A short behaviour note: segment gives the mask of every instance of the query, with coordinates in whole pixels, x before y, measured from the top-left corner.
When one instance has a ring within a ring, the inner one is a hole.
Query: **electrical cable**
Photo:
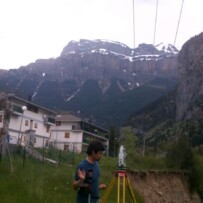
[[[157,17],[158,13],[158,0],[157,0],[156,7],[155,21],[154,32],[153,45],[155,45],[156,33]]]
[[[133,47],[135,51],[135,16],[134,4],[134,0],[133,1],[133,45],[134,47]],[[132,52],[135,54],[134,52],[136,51]]]
[[[133,19],[133,54],[132,58],[135,59],[135,13],[134,4],[134,0],[133,1],[133,17],[132,15]],[[133,65],[135,70],[134,71],[136,72],[136,65],[134,61]],[[136,73],[134,79],[136,82],[137,77],[136,79]]]
[[[175,46],[176,41],[179,28],[179,26],[181,18],[183,8],[184,0],[182,0],[182,6],[181,6],[179,18],[176,32],[174,42],[173,46],[174,45]]]

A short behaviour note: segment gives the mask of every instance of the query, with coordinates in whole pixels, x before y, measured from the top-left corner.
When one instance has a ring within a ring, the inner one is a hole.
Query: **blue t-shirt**
[[[85,197],[88,201],[88,196],[89,192],[91,196],[91,201],[92,203],[94,199],[95,200],[99,198],[99,182],[100,172],[98,163],[96,160],[93,164],[87,161],[88,160],[82,160],[78,165],[75,174],[75,180],[79,180],[78,173],[78,169],[86,171],[85,172],[86,176],[83,184],[89,187],[79,188],[77,196],[78,203],[84,203],[85,203],[84,199]],[[79,199],[83,200],[83,202],[81,201],[79,201]]]

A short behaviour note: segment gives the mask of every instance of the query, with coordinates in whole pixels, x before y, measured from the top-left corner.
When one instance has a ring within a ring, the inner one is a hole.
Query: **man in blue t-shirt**
[[[105,189],[107,185],[103,184],[99,184],[100,171],[99,168],[98,161],[102,158],[104,150],[104,148],[103,144],[97,141],[92,141],[89,145],[87,149],[87,155],[86,159],[80,162],[77,167],[75,174],[75,179],[73,183],[73,189],[78,190],[77,195],[77,203],[98,203],[99,201],[99,189]]]

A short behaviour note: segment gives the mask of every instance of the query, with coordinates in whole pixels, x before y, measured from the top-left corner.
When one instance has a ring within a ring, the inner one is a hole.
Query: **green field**
[[[72,182],[74,175],[75,165],[70,165],[69,163],[61,162],[60,165],[56,165],[44,162],[39,161],[29,157],[26,157],[23,165],[23,156],[18,154],[12,155],[13,168],[13,172],[11,173],[9,164],[8,157],[2,158],[0,162],[0,197],[1,203],[25,203],[29,202],[38,203],[62,203],[75,203],[76,193],[72,188]],[[100,182],[106,183],[108,185],[111,179],[114,175],[114,171],[116,166],[117,158],[104,157],[100,162],[101,174]],[[116,203],[116,186],[112,191],[108,199],[108,203]],[[83,155],[75,155],[74,159],[74,163],[77,163],[85,157],[84,153]],[[101,197],[104,193],[104,191],[101,191]],[[143,201],[138,200],[138,203]]]
[[[86,154],[79,154],[81,155],[70,153],[57,151],[48,151],[44,150],[42,151],[46,156],[49,155],[56,160],[60,160],[60,164],[52,164],[36,160],[26,155],[25,161],[23,158],[23,153],[12,153],[13,172],[11,172],[11,168],[9,163],[8,156],[0,159],[0,203],[29,203],[27,202],[35,203],[74,203],[76,198],[76,191],[73,190],[72,185],[76,164],[80,161],[85,158]],[[167,169],[166,163],[163,159],[152,156],[147,156],[143,157],[138,155],[132,155],[129,150],[129,155],[126,160],[127,167],[133,170],[154,170],[152,169],[160,170]],[[195,156],[196,158],[188,166],[192,166],[191,170],[191,177],[190,179],[191,189],[196,190],[202,198],[203,195],[203,190],[202,186],[203,180],[203,169],[202,171],[203,164],[203,160],[201,156]],[[117,162],[117,158],[108,157],[104,156],[100,161],[100,165],[101,173],[100,182],[108,185],[113,177],[116,169]],[[116,184],[115,184],[108,199],[108,203],[115,203],[117,200],[116,194],[117,196]],[[143,199],[136,190],[134,192],[137,203],[144,203]],[[104,194],[104,191],[101,191],[101,198]],[[127,203],[129,198],[127,194]]]

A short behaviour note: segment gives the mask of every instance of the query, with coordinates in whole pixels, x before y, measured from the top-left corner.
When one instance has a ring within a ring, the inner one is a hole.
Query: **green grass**
[[[23,160],[22,155],[13,155],[13,163],[14,169],[12,175],[9,169],[9,163],[7,158],[3,158],[0,162],[0,202],[3,203],[56,203],[74,203],[76,198],[76,191],[74,191],[72,187],[72,183],[74,175],[75,167],[64,162],[59,165],[55,165],[44,162],[40,162],[28,157],[27,156],[23,167]],[[104,157],[100,162],[101,175],[100,180],[101,183],[109,184],[111,179],[114,177],[114,171],[116,167],[117,158]],[[108,203],[116,203],[117,183],[115,183],[115,186],[112,190],[110,195],[108,199]],[[74,162],[77,163],[84,158],[85,154],[81,155],[75,155]],[[137,200],[138,203],[143,203],[138,193],[137,196],[141,200]],[[103,196],[105,191],[101,191],[101,197]]]
[[[0,181],[0,196],[1,202],[9,203],[36,202],[69,202],[66,200],[75,198],[74,194],[75,195],[70,186],[71,184],[71,174],[73,174],[73,167],[68,167],[64,165],[57,166],[44,163],[31,159],[26,159],[24,168],[23,169],[22,158],[17,156],[13,158],[14,171],[12,175],[10,174],[7,160],[2,160],[0,167],[0,174],[1,172]]]
[[[139,156],[135,156],[130,158],[128,160],[128,157],[126,161],[128,168],[130,168],[132,171],[133,169],[140,170],[162,170],[167,168],[165,161],[163,159],[154,157],[152,156],[144,156],[146,157]]]
[[[73,190],[72,185],[76,164],[80,161],[85,158],[85,154],[71,156],[71,153],[67,153],[61,152],[61,165],[55,165],[44,162],[41,162],[27,156],[23,166],[23,158],[22,154],[16,154],[12,155],[13,165],[13,173],[11,174],[9,166],[8,158],[6,157],[0,160],[0,202],[3,203],[51,203],[74,203],[76,198],[76,191]],[[128,156],[126,162],[129,169],[134,170],[161,170],[166,169],[166,165],[163,159],[150,156],[143,157],[137,156]],[[115,176],[114,171],[115,173],[117,162],[117,158],[107,157],[103,157],[99,163],[101,171],[100,183],[104,183],[108,186],[110,182]],[[201,198],[203,193],[202,182],[202,174],[203,160],[201,156],[198,156],[192,171],[191,182],[191,186],[200,194]],[[115,203],[117,200],[117,183],[116,181],[107,202],[110,203]],[[144,203],[143,197],[136,191],[134,192],[137,203]],[[58,157],[59,152],[56,151],[51,154],[55,157]],[[101,191],[100,193],[101,199],[106,191]],[[128,203],[129,196],[126,190],[126,200]]]

